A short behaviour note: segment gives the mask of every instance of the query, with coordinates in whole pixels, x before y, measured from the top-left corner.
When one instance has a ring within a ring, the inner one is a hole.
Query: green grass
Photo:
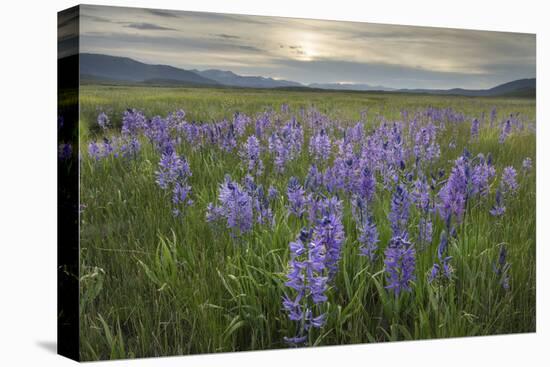
[[[512,113],[519,113],[524,121],[535,122],[535,102],[531,99],[493,98],[333,92],[300,92],[257,90],[163,88],[88,86],[81,88],[81,201],[85,206],[81,219],[81,292],[80,315],[81,359],[88,360],[284,348],[283,336],[292,336],[295,327],[282,310],[281,302],[289,257],[288,245],[306,222],[286,215],[286,194],[274,204],[275,223],[273,227],[256,226],[252,232],[237,239],[231,237],[228,230],[213,227],[204,221],[206,204],[216,200],[218,186],[226,173],[239,180],[247,173],[237,155],[214,148],[194,150],[185,143],[177,149],[190,162],[194,204],[181,219],[172,217],[169,198],[156,184],[153,177],[160,157],[144,139],[139,159],[131,161],[111,158],[98,162],[91,161],[86,152],[87,142],[102,136],[94,123],[99,110],[107,111],[115,126],[119,128],[122,112],[128,108],[141,108],[148,116],[163,115],[183,107],[188,121],[211,121],[231,118],[237,110],[251,116],[270,108],[279,111],[281,103],[288,103],[292,111],[313,106],[319,111],[344,124],[359,121],[361,111],[368,109],[369,129],[375,116],[382,115],[388,120],[400,120],[402,110],[417,111],[428,107],[451,108],[471,117],[485,113],[487,119],[492,108],[497,107],[499,120]],[[450,248],[455,278],[451,283],[440,286],[428,285],[426,278],[435,258],[439,233],[445,225],[438,219],[434,224],[434,242],[417,255],[416,283],[412,292],[396,299],[384,289],[383,255],[373,263],[358,255],[357,235],[350,211],[349,200],[345,199],[344,221],[346,240],[335,286],[329,292],[327,325],[310,337],[310,345],[328,345],[512,333],[535,332],[535,172],[522,174],[521,163],[525,157],[531,157],[535,166],[535,134],[531,132],[514,134],[503,144],[498,143],[499,130],[483,127],[478,141],[470,142],[468,122],[446,131],[440,138],[442,154],[435,168],[444,167],[447,173],[465,145],[473,154],[491,152],[499,175],[505,166],[512,165],[518,169],[520,188],[501,220],[487,214],[492,202],[472,200],[464,222]],[[267,168],[258,182],[275,185],[283,193],[290,176],[304,177],[311,161],[307,155],[308,132],[302,155],[281,175],[274,173],[272,159],[265,152],[262,157]],[[373,211],[381,234],[380,248],[386,247],[390,234],[387,218],[390,195],[379,185]],[[492,267],[498,256],[499,244],[507,245],[512,289],[508,293],[500,287]],[[419,215],[413,209],[410,230],[414,233]],[[447,148],[452,135],[457,133],[457,150]],[[493,194],[499,179],[492,184]]]

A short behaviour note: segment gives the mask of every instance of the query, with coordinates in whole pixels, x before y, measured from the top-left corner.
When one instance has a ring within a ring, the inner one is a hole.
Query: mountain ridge
[[[212,69],[202,70],[187,70],[168,65],[143,63],[127,57],[123,57],[89,53],[80,53],[80,72],[81,78],[87,81],[144,83],[152,85],[183,86],[228,87],[274,89],[307,90],[348,91],[368,91],[377,92],[447,95],[476,96],[511,96],[532,97],[536,96],[536,78],[527,78],[515,80],[486,89],[466,89],[462,88],[440,89],[424,89],[420,88],[408,89],[391,88],[379,85],[375,86],[363,83],[311,83],[307,85],[292,81],[275,79],[261,76],[243,76],[227,70]]]

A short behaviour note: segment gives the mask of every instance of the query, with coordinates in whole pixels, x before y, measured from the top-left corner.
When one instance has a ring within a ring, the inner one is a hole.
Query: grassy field
[[[316,164],[324,171],[337,160],[339,153],[334,141],[343,137],[342,129],[361,123],[365,133],[355,146],[357,150],[382,122],[403,121],[402,139],[406,150],[413,149],[411,121],[417,112],[420,127],[430,122],[430,109],[462,115],[464,121],[435,121],[441,156],[421,169],[427,176],[445,170],[432,196],[434,201],[464,147],[472,156],[491,153],[496,175],[490,181],[488,195],[469,197],[463,221],[455,220],[456,237],[450,236],[447,252],[453,272],[449,279],[429,283],[428,278],[436,258],[440,235],[447,225],[436,210],[429,215],[433,222],[433,241],[423,246],[418,245],[416,228],[423,214],[412,203],[406,227],[416,247],[414,281],[398,297],[386,287],[385,250],[392,236],[389,219],[394,189],[383,184],[380,172],[375,172],[377,190],[369,207],[379,232],[377,256],[373,261],[359,254],[358,230],[352,214],[352,194],[341,190],[329,194],[342,200],[342,223],[345,235],[337,274],[326,290],[327,301],[311,307],[317,312],[324,312],[326,321],[322,327],[308,329],[306,345],[329,345],[528,332],[535,332],[535,101],[531,99],[492,98],[337,92],[300,92],[264,90],[160,88],[85,85],[81,88],[80,173],[81,224],[80,325],[82,360],[92,360],[267,349],[289,347],[283,338],[294,336],[301,326],[290,319],[282,304],[283,296],[294,293],[286,284],[291,257],[289,243],[295,240],[302,227],[316,225],[288,213],[287,185],[291,176],[297,177],[302,184],[314,159],[308,149],[314,130],[308,122],[311,110],[325,117],[332,143],[331,156]],[[184,109],[186,122],[210,123],[233,119],[236,112],[249,116],[250,122],[230,153],[214,145],[197,146],[183,138],[175,150],[189,162],[192,205],[186,207],[182,216],[172,214],[171,195],[154,182],[161,155],[142,133],[138,137],[142,147],[133,159],[111,156],[97,160],[88,155],[88,143],[113,135],[119,137],[123,113],[128,107],[140,110],[149,118]],[[264,171],[255,177],[256,183],[276,188],[280,194],[268,203],[273,214],[273,225],[254,224],[251,231],[237,235],[223,224],[208,223],[205,219],[208,203],[218,203],[218,189],[226,174],[241,184],[248,168],[239,154],[259,115],[270,110],[271,128],[259,138]],[[301,151],[278,173],[268,146],[268,136],[294,117],[303,125],[304,142]],[[518,191],[507,196],[504,216],[490,215],[504,168],[512,165],[517,171]],[[414,183],[406,178],[407,174],[420,175],[410,154],[396,174],[410,192]],[[518,123],[504,142],[499,142],[502,126],[512,113]],[[495,271],[503,245],[507,251],[505,276]],[[96,123],[99,112],[108,114],[111,126],[105,131]],[[479,136],[471,137],[472,119],[480,120]],[[531,157],[534,167],[529,171],[522,168],[523,160]],[[503,276],[509,277],[509,289],[502,286]],[[492,108],[496,111],[495,123],[490,124]]]

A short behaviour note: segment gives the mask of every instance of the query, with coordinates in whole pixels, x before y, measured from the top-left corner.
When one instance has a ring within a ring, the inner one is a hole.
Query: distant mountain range
[[[535,77],[530,79],[521,79],[502,84],[489,89],[473,90],[457,88],[445,90],[435,89],[400,89],[399,92],[412,93],[426,93],[431,94],[452,95],[475,96],[500,96],[511,95],[534,96],[536,93],[536,81]]]
[[[109,83],[135,83],[174,86],[206,86],[253,88],[274,88],[304,90],[312,89],[319,90],[374,91],[406,93],[416,93],[446,95],[479,96],[518,96],[531,97],[536,95],[536,79],[521,79],[499,85],[490,89],[474,90],[457,88],[451,89],[397,89],[380,86],[373,86],[366,84],[338,83],[313,83],[306,86],[297,82],[256,76],[242,76],[229,71],[211,69],[202,71],[196,70],[186,70],[166,65],[155,65],[147,64],[128,58],[98,54],[82,53],[80,57],[80,75],[82,81]]]
[[[94,79],[107,81],[146,82],[154,80],[165,81],[169,81],[175,84],[180,83],[184,83],[192,85],[216,85],[219,83],[203,77],[193,72],[165,65],[151,65],[139,62],[129,58],[123,57],[119,57],[97,54],[88,54],[84,53],[80,55],[80,71],[81,79]]]
[[[241,76],[229,71],[225,71],[213,69],[203,70],[205,71],[191,70],[195,73],[208,79],[213,80],[222,85],[229,86],[251,88],[267,88],[290,87],[300,87],[304,85],[293,81],[279,80],[258,76]]]

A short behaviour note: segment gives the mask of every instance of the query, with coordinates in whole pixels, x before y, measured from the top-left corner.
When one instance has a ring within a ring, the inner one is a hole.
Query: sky
[[[502,83],[518,79],[536,77],[536,39],[534,34],[528,34],[375,24],[366,23],[241,15],[82,5],[80,9],[80,52],[96,53],[128,57],[146,63],[171,65],[185,69],[212,69],[229,70],[241,75],[255,75],[295,81],[305,84],[316,83],[346,83],[365,84],[395,88],[452,88],[457,87],[475,89],[489,88]]]

